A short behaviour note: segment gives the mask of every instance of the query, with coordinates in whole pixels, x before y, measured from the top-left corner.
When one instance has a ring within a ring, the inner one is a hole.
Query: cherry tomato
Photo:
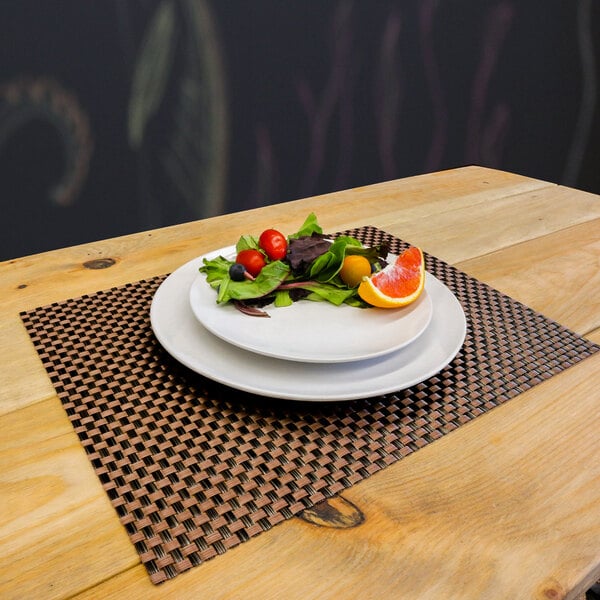
[[[260,272],[266,263],[264,256],[260,251],[253,249],[247,249],[239,252],[236,258],[236,263],[242,264],[250,275],[256,277]]]
[[[259,236],[259,245],[265,252],[270,260],[280,260],[286,257],[287,247],[288,246],[286,237],[280,232],[274,229],[267,229]]]

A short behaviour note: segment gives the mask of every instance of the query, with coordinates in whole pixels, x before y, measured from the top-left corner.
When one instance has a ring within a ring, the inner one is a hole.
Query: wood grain
[[[5,598],[458,598],[573,598],[600,576],[600,458],[596,432],[600,430],[600,357],[587,360],[471,422],[343,493],[365,520],[347,528],[324,527],[322,522],[292,519],[223,555],[158,587],[151,584],[77,440],[18,316],[19,311],[170,271],[203,252],[235,242],[240,234],[275,226],[285,231],[294,230],[312,210],[326,230],[332,231],[371,224],[405,238],[593,340],[600,343],[600,197],[521,176],[475,167],[404,179],[97,242],[0,263],[0,597]],[[88,269],[83,263],[111,259],[115,263],[104,269]]]
[[[2,598],[63,598],[140,562],[115,514],[57,398],[3,415],[0,419],[2,442],[0,449],[1,514],[0,519],[0,586]]]
[[[320,223],[326,231],[335,231],[369,224],[383,228],[394,227],[391,233],[399,234],[397,223],[424,220],[436,212],[450,212],[443,206],[464,207],[479,206],[529,191],[556,190],[556,186],[539,181],[487,169],[470,167],[461,170],[444,172],[431,176],[421,176],[275,205],[141,233],[81,245],[0,263],[0,295],[3,299],[3,311],[26,310],[49,303],[171,271],[185,262],[207,251],[235,243],[240,235],[272,226],[287,232],[296,230],[311,210],[317,214]],[[116,264],[108,269],[90,270],[82,266],[87,260],[113,258]],[[472,256],[478,256],[482,251],[477,249]]]
[[[507,294],[581,334],[587,334],[600,327],[600,297],[597,292],[600,287],[600,218],[538,237],[525,244],[516,244],[495,252],[461,262],[457,266],[474,277],[487,282]]]

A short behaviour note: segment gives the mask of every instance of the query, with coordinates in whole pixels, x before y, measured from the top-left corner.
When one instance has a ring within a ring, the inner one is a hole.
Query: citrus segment
[[[424,259],[422,251],[418,248],[413,246],[401,253],[393,264],[389,265],[381,271],[375,273],[369,277],[364,277],[358,288],[358,294],[366,302],[374,306],[384,308],[394,308],[406,306],[416,300],[423,291],[425,279]]]
[[[345,257],[339,274],[343,282],[349,287],[357,287],[365,276],[371,275],[371,265],[369,261],[366,257],[359,255],[349,255]]]

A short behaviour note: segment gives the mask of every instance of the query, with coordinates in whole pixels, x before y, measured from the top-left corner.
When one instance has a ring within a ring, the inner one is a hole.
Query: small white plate
[[[429,294],[434,308],[430,326],[410,345],[381,357],[362,361],[330,364],[297,362],[277,359],[245,351],[214,336],[198,322],[191,309],[188,291],[198,272],[203,260],[196,258],[174,271],[159,287],[152,301],[150,317],[153,330],[160,344],[177,360],[195,372],[230,387],[266,396],[284,399],[322,402],[347,400],[371,397],[393,392],[412,386],[436,374],[454,358],[463,344],[466,332],[466,320],[461,305],[449,289],[432,275],[428,274]]]
[[[216,291],[207,283],[205,274],[198,274],[191,286],[189,294],[192,310],[201,324],[216,336],[238,347],[267,356],[289,360],[316,363],[331,363],[355,361],[378,357],[401,348],[413,342],[429,325],[433,311],[427,283],[424,292],[417,301],[406,307],[397,309],[381,309],[377,308],[361,309],[347,305],[337,306],[327,302],[301,301],[287,307],[275,307],[271,305],[264,308],[271,318],[258,318],[245,315],[230,304],[216,304]],[[228,247],[210,253],[199,258],[211,259],[220,255],[226,257],[235,256],[234,247]]]

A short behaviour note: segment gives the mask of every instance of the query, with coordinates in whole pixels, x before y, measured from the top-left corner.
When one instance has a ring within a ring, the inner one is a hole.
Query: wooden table
[[[594,341],[600,342],[600,197],[526,177],[478,167],[464,168],[404,179],[53,251],[0,263],[0,598],[303,598],[500,598],[574,598],[600,577],[600,353],[585,360],[365,480],[329,502],[330,510],[291,519],[222,555],[159,586],[152,585],[80,445],[21,322],[19,311],[174,270],[195,256],[237,240],[239,235],[273,226],[290,233],[313,210],[326,232],[372,224],[420,247]]]

